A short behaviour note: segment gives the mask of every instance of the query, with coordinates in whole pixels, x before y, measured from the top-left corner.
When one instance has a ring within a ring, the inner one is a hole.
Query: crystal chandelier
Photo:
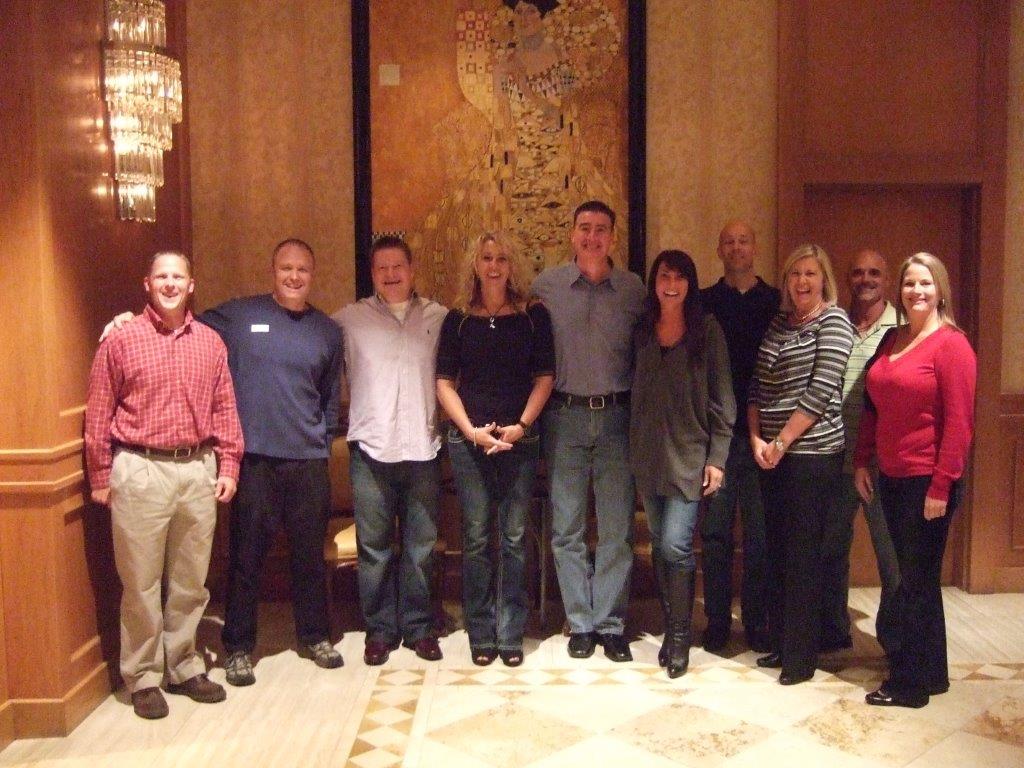
[[[117,188],[119,218],[155,222],[155,189],[163,185],[163,151],[172,149],[172,125],[182,120],[182,90],[180,64],[166,53],[166,10],[162,0],[107,0],[107,39],[104,46],[104,87],[114,154],[114,177]]]

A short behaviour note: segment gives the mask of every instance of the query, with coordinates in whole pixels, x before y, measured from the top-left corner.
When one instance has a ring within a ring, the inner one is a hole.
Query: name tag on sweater
[[[252,324],[250,329],[252,333],[269,333],[269,324]]]

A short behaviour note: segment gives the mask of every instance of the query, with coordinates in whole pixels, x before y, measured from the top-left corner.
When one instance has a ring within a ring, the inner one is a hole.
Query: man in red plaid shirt
[[[209,703],[225,700],[224,688],[209,680],[195,641],[196,629],[210,596],[205,586],[216,520],[216,501],[228,502],[235,493],[243,442],[225,346],[216,332],[196,322],[187,306],[194,287],[189,258],[177,252],[156,253],[143,283],[149,299],[145,311],[100,345],[91,368],[86,414],[85,446],[92,501],[110,506],[115,560],[122,584],[120,669],[137,715],[150,720],[166,716],[169,709],[159,687],[166,667],[168,692]],[[162,601],[161,584],[166,577],[166,599]]]

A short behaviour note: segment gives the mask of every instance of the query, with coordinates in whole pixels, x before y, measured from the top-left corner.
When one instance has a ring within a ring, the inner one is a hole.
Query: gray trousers
[[[835,499],[836,511],[846,521],[835,538],[823,541],[823,581],[821,643],[823,647],[841,644],[850,634],[850,622],[847,607],[848,601],[850,561],[849,555],[853,537],[853,521],[862,501],[857,493],[852,474],[843,472],[841,488]],[[899,567],[894,547],[882,510],[877,485],[877,472],[875,482],[876,491],[870,503],[863,506],[864,512],[877,562],[882,591],[877,623],[880,640],[886,629],[892,600],[900,581]]]

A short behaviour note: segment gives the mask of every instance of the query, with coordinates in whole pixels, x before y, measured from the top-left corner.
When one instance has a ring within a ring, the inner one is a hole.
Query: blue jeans
[[[563,604],[571,632],[623,634],[628,602],[631,569],[635,503],[634,483],[630,469],[628,443],[629,405],[610,405],[597,411],[584,406],[550,403],[543,416],[544,452],[550,478],[550,499],[552,511],[552,547]],[[586,536],[589,489],[593,479],[598,541],[593,568],[588,559]]]
[[[746,433],[733,435],[721,488],[707,502],[701,529],[704,588],[704,610],[709,623],[731,624],[733,540],[733,530],[738,502],[742,521],[742,548],[743,562],[741,592],[742,622],[747,629],[760,629],[768,623],[764,584],[767,576],[765,518],[758,472]]]
[[[835,536],[824,542],[823,566],[826,570],[823,575],[822,626],[821,643],[826,647],[850,636],[850,624],[847,607],[848,599],[850,562],[849,557],[853,536],[853,520],[862,502],[854,484],[853,474],[843,473],[840,491],[833,500],[839,525],[833,532]],[[875,473],[875,493],[871,501],[863,506],[864,512],[876,558],[882,589],[876,624],[876,630],[879,641],[884,647],[884,638],[891,625],[892,600],[900,581],[899,564],[881,506],[880,494],[877,490],[877,473]]]
[[[367,639],[391,643],[400,638],[412,643],[433,634],[429,582],[432,566],[433,549],[436,543],[440,485],[439,460],[386,463],[374,460],[355,443],[350,443],[350,476],[353,493],[358,547],[358,578],[361,607],[367,630]],[[397,559],[394,551],[396,519],[401,538],[401,553]]]
[[[461,507],[463,544],[462,569],[464,620],[471,647],[483,649],[520,650],[528,612],[528,602],[525,586],[525,553],[524,540],[526,515],[532,498],[539,455],[539,438],[535,436],[523,437],[511,450],[488,455],[466,441],[456,428],[448,433],[448,449]],[[496,558],[490,551],[490,536],[494,521],[494,510],[497,514],[499,545]]]
[[[693,572],[697,566],[693,548],[693,541],[700,501],[688,501],[680,495],[664,496],[653,494],[644,494],[643,503],[652,537],[652,546],[656,548],[666,566]]]

